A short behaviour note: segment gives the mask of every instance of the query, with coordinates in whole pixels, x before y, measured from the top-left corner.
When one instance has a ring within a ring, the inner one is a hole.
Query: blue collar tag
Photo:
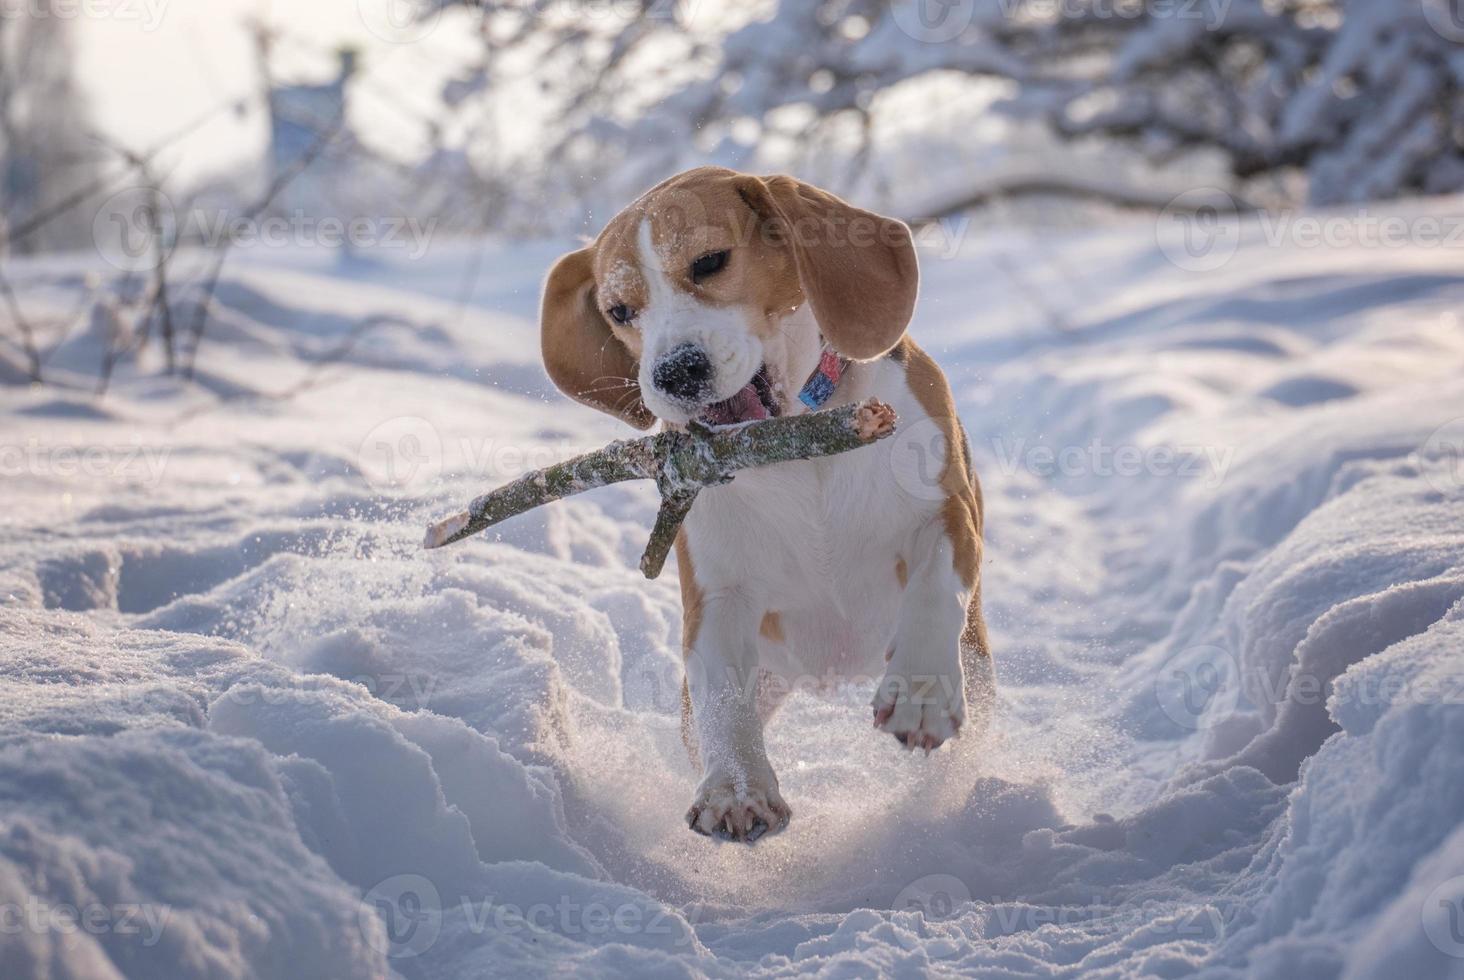
[[[849,362],[826,344],[821,353],[818,366],[805,383],[799,394],[799,400],[811,410],[817,411],[831,398]]]

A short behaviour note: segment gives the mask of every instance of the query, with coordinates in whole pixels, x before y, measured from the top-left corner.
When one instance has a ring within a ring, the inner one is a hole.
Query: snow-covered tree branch
[[[880,98],[910,80],[944,73],[993,80],[1004,92],[992,108],[1011,117],[1044,119],[1061,138],[1116,137],[1159,163],[1196,151],[1219,151],[1239,187],[1253,178],[1303,174],[1309,199],[1322,204],[1464,188],[1459,83],[1464,57],[1459,36],[1426,2],[1396,5],[1343,0],[778,0],[767,17],[753,18],[734,5],[647,0],[631,5],[567,6],[517,1],[481,4],[483,39],[494,56],[449,88],[459,105],[532,60],[558,113],[546,156],[584,167],[595,160],[630,161],[648,176],[674,170],[688,153],[738,164],[767,143],[851,123],[857,139],[870,139]]]

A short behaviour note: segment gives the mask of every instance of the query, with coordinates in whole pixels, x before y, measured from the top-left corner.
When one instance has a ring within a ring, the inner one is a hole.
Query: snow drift
[[[622,976],[852,975],[1464,977],[1464,421],[1464,282],[1448,249],[1312,249],[1268,243],[1250,228],[1229,263],[1200,275],[1174,268],[1145,225],[1033,244],[977,240],[952,259],[929,255],[916,335],[948,371],[968,424],[989,506],[986,600],[1003,687],[1000,719],[976,766],[912,757],[867,728],[867,690],[793,699],[767,733],[795,818],[788,832],[751,848],[708,843],[680,824],[694,780],[679,741],[679,601],[672,576],[647,584],[635,567],[656,500],[649,487],[617,486],[534,513],[439,554],[418,551],[421,526],[490,485],[618,434],[613,424],[552,394],[534,360],[533,297],[554,247],[496,249],[467,308],[452,303],[467,254],[445,251],[419,263],[334,265],[313,256],[243,257],[219,292],[225,308],[189,386],[145,374],[119,378],[105,402],[85,394],[97,339],[69,337],[52,358],[52,385],[3,388],[6,507],[0,552],[0,967],[5,977],[518,977],[579,970]],[[1002,276],[1002,261],[1066,268],[1062,330]],[[62,297],[81,271],[56,263],[18,270]],[[370,316],[375,325],[338,361],[339,340]]]

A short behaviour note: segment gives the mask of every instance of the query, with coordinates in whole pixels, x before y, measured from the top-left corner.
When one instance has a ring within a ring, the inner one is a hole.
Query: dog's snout
[[[691,402],[703,398],[710,388],[713,371],[712,363],[703,349],[693,344],[687,343],[675,347],[658,359],[654,367],[652,379],[656,387],[670,397],[680,401]]]

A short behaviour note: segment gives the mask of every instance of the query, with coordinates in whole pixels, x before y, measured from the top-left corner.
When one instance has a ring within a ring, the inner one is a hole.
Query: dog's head
[[[608,224],[593,244],[562,257],[549,273],[541,306],[541,340],[546,369],[558,387],[573,398],[645,429],[657,417],[679,424],[698,418],[725,423],[780,414],[805,379],[789,377],[791,351],[817,347],[817,337],[789,337],[789,330],[816,331],[841,355],[858,361],[880,357],[899,341],[912,315],[918,284],[918,268],[909,230],[902,222],[858,209],[825,192],[786,176],[762,178],[707,166],[685,172],[651,189]],[[787,318],[807,302],[813,317]]]

